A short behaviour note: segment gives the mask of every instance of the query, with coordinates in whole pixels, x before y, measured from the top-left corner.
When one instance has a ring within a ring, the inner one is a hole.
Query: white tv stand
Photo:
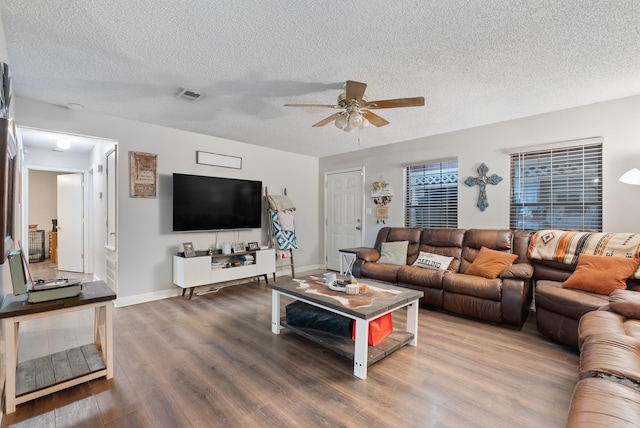
[[[275,249],[260,250],[239,252],[228,254],[216,253],[212,255],[207,254],[187,258],[177,255],[173,255],[173,283],[183,289],[182,293],[184,297],[187,287],[190,291],[188,299],[192,299],[194,288],[199,286],[222,283],[242,279],[255,277],[259,280],[262,275],[268,285],[267,274],[273,273],[275,281]],[[255,258],[253,264],[233,266],[244,255],[251,255]],[[212,260],[217,260],[222,264],[230,263],[232,267],[220,268],[212,267]],[[233,284],[215,286],[208,292],[213,292]]]

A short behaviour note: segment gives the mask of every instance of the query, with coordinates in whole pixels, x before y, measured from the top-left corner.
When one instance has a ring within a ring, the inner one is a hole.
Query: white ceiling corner
[[[119,0],[80,0],[72,2],[44,0],[2,0],[0,8],[16,95],[58,105],[80,103],[89,111],[177,128],[307,155],[320,157],[634,95],[640,94],[640,2],[634,0],[432,1],[363,2],[358,0],[242,2]],[[282,107],[286,103],[334,104],[345,80],[365,81],[369,100],[424,96],[426,106],[375,111],[392,123],[347,134],[331,125],[313,129],[311,125],[336,112],[330,109]],[[204,94],[195,104],[175,97],[182,87]]]

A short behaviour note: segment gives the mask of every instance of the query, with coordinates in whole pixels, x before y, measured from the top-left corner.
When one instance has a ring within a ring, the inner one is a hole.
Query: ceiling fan
[[[373,101],[368,101],[365,95],[367,84],[359,82],[348,80],[345,85],[345,89],[338,97],[337,104],[333,105],[317,104],[285,104],[285,106],[304,107],[323,107],[328,108],[341,109],[342,111],[334,114],[313,125],[313,127],[321,127],[333,121],[338,128],[348,132],[366,127],[371,123],[375,126],[380,127],[389,124],[387,120],[372,112],[373,109],[379,109],[405,107],[424,106],[424,97],[403,98]]]

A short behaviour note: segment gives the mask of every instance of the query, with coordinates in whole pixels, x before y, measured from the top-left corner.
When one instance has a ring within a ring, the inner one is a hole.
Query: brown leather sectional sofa
[[[373,248],[358,251],[352,270],[356,277],[373,279],[396,284],[400,286],[419,290],[425,293],[420,305],[442,309],[454,313],[492,322],[521,326],[529,313],[532,296],[531,281],[533,269],[527,257],[527,250],[532,232],[526,231],[476,229],[433,229],[384,227],[379,232]],[[502,252],[517,255],[517,259],[494,279],[465,274],[483,247]],[[405,266],[378,263],[383,242],[409,241]],[[454,258],[446,270],[435,270],[412,266],[421,251]]]
[[[578,326],[581,318],[588,313],[600,309],[609,303],[609,296],[588,291],[565,288],[562,285],[576,269],[575,265],[567,264],[551,260],[531,260],[534,269],[536,320],[538,330],[545,336],[578,350],[579,344]],[[640,281],[636,279],[627,279],[627,286],[629,290],[640,291]]]
[[[522,326],[529,311],[532,295],[532,282],[535,282],[535,299],[537,328],[543,335],[580,351],[579,380],[574,390],[567,422],[567,427],[600,426],[640,426],[640,292],[640,279],[626,279],[627,289],[615,291],[609,295],[578,289],[564,288],[563,284],[577,268],[575,264],[528,258],[536,236],[532,232],[504,230],[395,228],[385,227],[379,231],[374,248],[358,251],[352,270],[356,277],[370,278],[424,291],[420,304],[488,321]],[[518,258],[494,280],[466,274],[483,246],[501,252],[516,254]],[[395,265],[377,263],[381,256],[382,242],[409,241],[405,265]],[[454,258],[446,270],[435,270],[412,266],[421,251]]]
[[[640,294],[630,290],[616,290],[608,298],[611,302],[598,310],[589,312],[582,317],[579,323],[579,337],[580,355],[579,380],[574,390],[567,422],[568,427],[600,426],[615,427],[639,426],[640,422]]]

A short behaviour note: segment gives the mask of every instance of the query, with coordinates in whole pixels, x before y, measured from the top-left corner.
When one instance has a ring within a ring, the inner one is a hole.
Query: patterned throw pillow
[[[455,258],[420,251],[419,255],[417,259],[413,264],[413,266],[430,269],[437,270],[447,270],[451,262]]]

